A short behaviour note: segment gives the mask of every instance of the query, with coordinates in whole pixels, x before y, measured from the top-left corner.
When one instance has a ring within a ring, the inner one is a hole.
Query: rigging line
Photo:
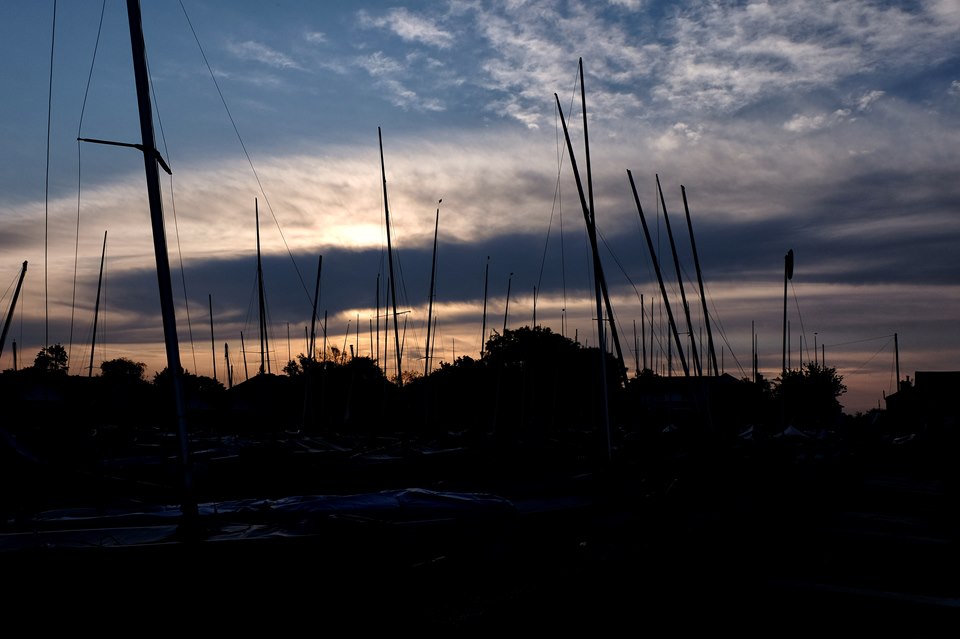
[[[92,77],[101,36],[106,0],[103,0],[97,34],[80,113],[77,132],[77,150],[78,154],[77,173],[77,210],[75,244],[75,253],[73,279],[73,288],[71,304],[71,315],[68,346],[68,362],[73,361],[71,357],[76,305],[76,294],[78,271],[78,263],[81,205],[81,192],[82,146],[81,142],[83,122],[88,95],[92,81]]]
[[[610,245],[607,242],[605,237],[598,226],[596,230],[598,236],[619,268],[621,272],[633,288],[638,299],[638,302],[640,299],[640,294],[635,284],[627,273],[625,268]]]
[[[838,343],[830,344],[825,344],[822,346],[829,347],[845,346],[847,345],[861,343],[869,341],[873,341],[881,339],[887,339],[892,338],[894,334],[888,334],[875,337]]]
[[[736,355],[734,350],[728,339],[719,314],[715,301],[708,290],[708,298],[712,306],[714,311],[711,315],[711,322],[717,327],[725,345],[727,346],[741,375],[746,376],[746,372]]]
[[[565,146],[560,141],[559,127],[557,123],[559,119],[559,115],[555,107],[555,132],[557,151],[557,171],[555,185],[555,190],[547,232],[547,236],[544,245],[544,249],[538,276],[537,286],[538,290],[541,288],[544,268],[546,259],[547,247],[549,240],[550,231],[555,213],[559,215],[560,225],[561,273],[564,284],[564,307],[566,306],[564,260],[562,226],[561,189],[562,167],[566,151]],[[574,93],[578,82],[575,81],[574,88]]]
[[[896,374],[896,359],[894,358],[890,361],[890,366],[888,376],[887,389],[889,390],[893,389],[893,393],[899,390],[895,381],[894,381]]]
[[[558,212],[560,231],[561,276],[562,298],[561,321],[561,335],[565,335],[564,327],[567,302],[565,267],[565,250],[562,219],[562,196],[561,183],[563,159],[565,157],[566,147],[561,141],[558,109],[555,108],[555,133],[557,152],[557,170],[553,208]],[[552,209],[551,218],[553,214]]]
[[[889,338],[888,341],[881,346],[867,361],[862,364],[856,369],[847,375],[855,375],[861,373],[870,362],[874,359],[889,345],[891,340]]]
[[[9,294],[11,287],[12,289],[19,278],[19,268],[18,271],[13,277],[6,290],[2,296],[0,296],[0,301],[7,297],[8,293]]]
[[[259,176],[244,143],[241,135],[210,65],[195,30],[183,4],[182,0],[179,1],[180,6],[206,66],[240,144],[244,154],[253,173],[259,189],[279,231],[280,235],[308,301],[312,305],[311,297],[304,280],[291,251],[264,189]]]
[[[46,153],[45,192],[44,246],[44,286],[45,324],[44,347],[49,346],[49,304],[48,281],[48,263],[49,192],[50,152],[52,107],[52,91],[54,60],[56,27],[56,16],[57,2],[54,0],[50,52],[50,60],[48,90],[48,101]]]
[[[557,197],[558,191],[555,191],[554,201],[549,218],[540,266],[537,282],[537,289],[541,287],[547,252],[554,215],[557,210]],[[559,188],[559,179],[558,181],[558,190]]]
[[[171,171],[168,175],[170,190],[171,213],[173,217],[180,271],[180,277],[183,291],[185,311],[192,359],[195,371],[199,372],[196,357],[196,352],[192,328],[192,324],[189,306],[189,300],[187,292],[181,245],[180,240],[174,193],[173,175]],[[144,56],[146,61],[149,81],[151,88],[150,94],[154,104],[154,110],[161,141],[168,163],[172,162],[166,140],[156,92],[153,88],[153,81],[147,53],[145,52]]]
[[[796,288],[794,284],[792,279],[789,280],[791,290],[793,294],[798,317],[800,324],[801,334],[806,341],[805,329],[803,323],[802,314],[800,310],[798,299],[796,293]],[[789,343],[788,346],[789,349]],[[802,352],[801,355],[802,358]]]

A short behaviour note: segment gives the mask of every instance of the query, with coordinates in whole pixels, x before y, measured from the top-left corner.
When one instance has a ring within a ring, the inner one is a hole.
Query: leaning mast
[[[402,387],[401,358],[401,354],[398,323],[396,297],[396,288],[393,263],[389,213],[386,178],[382,142],[382,135],[380,127],[378,127],[378,136],[379,140],[383,190],[384,207],[386,222],[386,228],[388,248],[388,256],[390,280],[389,285],[391,293],[391,298],[393,310],[395,345],[397,376],[397,385]]]
[[[163,220],[163,214],[158,165],[162,161],[155,145],[149,82],[139,0],[127,0],[128,17],[142,142],[138,147],[143,153],[154,244],[167,365],[173,388],[180,448],[180,460],[183,466],[184,502],[180,507],[185,516],[194,517],[198,514],[193,491],[192,471],[188,449],[185,407],[172,285]]]

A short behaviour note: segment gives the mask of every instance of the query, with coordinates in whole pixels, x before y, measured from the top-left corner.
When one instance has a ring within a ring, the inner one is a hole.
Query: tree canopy
[[[847,388],[843,383],[843,377],[837,373],[835,368],[830,368],[818,363],[808,362],[799,369],[787,371],[775,380],[774,398],[781,402],[787,421],[802,425],[825,425],[842,414],[842,406],[839,401],[839,397],[846,392]]]
[[[64,347],[59,343],[42,348],[38,353],[35,359],[33,367],[38,370],[49,372],[66,372],[68,368],[68,356]]]

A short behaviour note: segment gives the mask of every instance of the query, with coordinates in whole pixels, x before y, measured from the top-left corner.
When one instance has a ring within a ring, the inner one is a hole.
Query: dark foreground
[[[467,454],[460,450],[413,463],[384,456],[336,468],[340,483],[302,484],[311,491],[240,498],[205,486],[197,518],[184,519],[178,506],[119,498],[9,516],[2,536],[3,606],[9,624],[36,629],[138,634],[161,632],[354,634],[380,630],[413,630],[489,634],[527,631],[571,634],[664,636],[695,632],[763,636],[807,633],[921,637],[950,635],[960,617],[960,563],[957,550],[958,510],[952,459],[932,446],[901,445],[854,451],[812,441],[742,442],[722,448],[625,453],[609,463]],[[282,473],[279,465],[234,467],[235,485],[252,473],[266,487]]]

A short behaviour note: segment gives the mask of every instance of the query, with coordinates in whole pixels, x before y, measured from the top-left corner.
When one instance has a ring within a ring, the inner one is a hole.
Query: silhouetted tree
[[[62,345],[58,343],[53,345],[42,348],[38,353],[35,359],[33,368],[48,372],[66,372],[68,367],[68,356],[66,351]]]
[[[517,329],[506,329],[502,335],[494,331],[493,335],[487,342],[483,360],[492,366],[513,366],[523,364],[549,365],[563,363],[568,366],[581,347],[579,343],[554,332],[549,328],[540,326],[534,327],[525,326]]]
[[[799,369],[789,371],[774,380],[773,396],[779,401],[788,423],[811,426],[824,426],[832,423],[842,415],[842,406],[839,401],[839,397],[846,392],[847,388],[843,383],[843,379],[834,368],[826,367],[818,363],[808,362]]]
[[[193,374],[188,371],[182,371],[182,377],[184,390],[189,397],[206,394],[223,392],[225,389],[224,385],[219,381],[207,376],[197,375]],[[154,375],[153,385],[160,387],[164,387],[169,386],[170,382],[169,370],[166,368]]]
[[[282,370],[288,377],[295,377],[303,373],[304,369],[302,365],[295,359],[290,359]],[[304,357],[301,353],[298,357],[303,361]]]
[[[114,359],[102,362],[100,366],[101,372],[101,376],[104,380],[120,382],[141,382],[146,381],[144,377],[146,364],[142,362],[136,362],[124,357]]]

